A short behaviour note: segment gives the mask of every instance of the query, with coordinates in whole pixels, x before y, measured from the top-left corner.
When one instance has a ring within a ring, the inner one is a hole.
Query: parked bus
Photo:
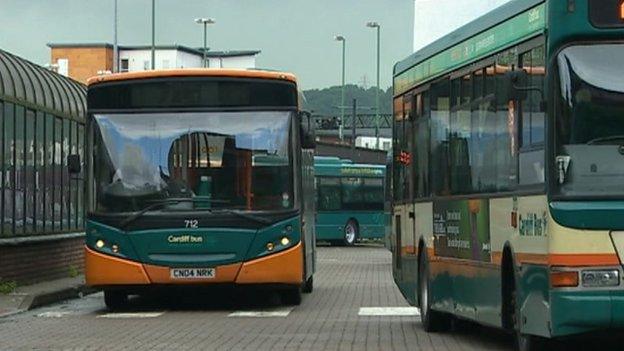
[[[278,289],[285,304],[300,304],[302,292],[312,292],[315,255],[314,202],[313,136],[310,127],[310,116],[299,110],[296,77],[287,73],[245,70],[196,69],[139,72],[103,76],[90,79],[88,89],[88,144],[86,164],[88,207],[86,238],[86,284],[104,289],[105,303],[111,310],[124,306],[129,294],[143,293],[152,286],[229,284],[234,285],[261,285]]]
[[[624,64],[624,6],[620,0],[586,0],[566,1],[514,0],[397,63],[394,68],[393,275],[398,286],[409,303],[420,306],[424,330],[435,331],[447,329],[453,316],[516,332],[519,350],[539,350],[547,347],[549,339],[608,329],[621,329],[624,325],[624,292],[621,257],[624,253],[624,112]]]
[[[317,207],[316,230],[317,240],[327,241],[333,244],[339,244],[351,246],[361,239],[383,239],[385,227],[384,194],[385,167],[381,165],[355,164],[351,161],[332,157],[316,157],[315,159],[315,168],[317,199]]]

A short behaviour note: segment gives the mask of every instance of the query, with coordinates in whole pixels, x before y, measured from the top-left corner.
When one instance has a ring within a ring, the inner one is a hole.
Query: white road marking
[[[415,307],[360,307],[358,314],[360,316],[420,316],[420,310]]]
[[[63,311],[65,312],[59,311],[48,311],[50,312],[45,312],[37,314],[37,317],[50,318],[60,318],[71,314],[71,312]]]
[[[236,311],[228,315],[228,317],[255,317],[259,318],[280,317],[287,317],[294,307],[288,307],[286,308],[281,308],[272,310],[254,311]]]
[[[134,313],[108,313],[100,315],[99,315],[95,318],[117,318],[121,319],[130,318],[155,318],[160,316],[165,313],[163,312],[138,312]]]

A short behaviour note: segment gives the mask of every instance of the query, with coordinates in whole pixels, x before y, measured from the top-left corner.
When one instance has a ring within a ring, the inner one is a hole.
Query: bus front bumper
[[[179,285],[229,283],[236,284],[277,284],[300,285],[303,280],[303,248],[301,243],[289,249],[256,259],[244,262],[208,268],[215,268],[215,278],[203,279],[173,279],[170,272],[172,268],[145,264],[98,252],[85,246],[85,274],[86,284],[93,287],[104,286],[134,286],[158,284],[166,284]]]
[[[551,291],[551,333],[553,337],[563,336],[610,329],[624,329],[624,290],[597,290],[592,291]]]

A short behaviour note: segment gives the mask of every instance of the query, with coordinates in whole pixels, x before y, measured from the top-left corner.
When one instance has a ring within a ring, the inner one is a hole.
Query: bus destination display
[[[589,15],[591,23],[595,26],[601,28],[613,28],[624,27],[624,0],[589,0]]]

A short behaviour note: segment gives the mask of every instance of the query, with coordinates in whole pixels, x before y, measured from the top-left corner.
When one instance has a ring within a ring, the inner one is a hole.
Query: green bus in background
[[[357,240],[366,239],[384,239],[386,216],[384,209],[385,165],[354,164],[351,160],[340,159],[336,157],[317,157],[315,159],[315,172],[317,199],[317,208],[316,229],[317,241],[328,241],[334,244],[354,245]]]
[[[420,307],[423,328],[427,331],[447,331],[456,317],[515,332],[519,351],[549,350],[550,339],[595,332],[624,329],[624,291],[622,262],[624,253],[624,0],[514,0],[435,42],[394,65],[393,190],[393,276],[407,301]]]

